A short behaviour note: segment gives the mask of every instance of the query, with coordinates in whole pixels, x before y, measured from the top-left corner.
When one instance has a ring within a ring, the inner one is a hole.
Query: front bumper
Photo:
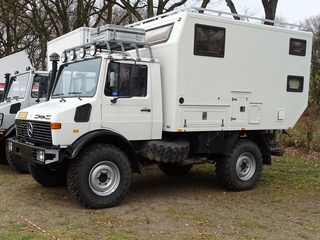
[[[31,143],[27,142],[21,142],[18,137],[14,137],[6,140],[6,150],[10,152],[11,152],[11,154],[32,165],[37,164],[47,165],[55,163],[60,162],[61,150],[60,148],[47,148],[35,146]]]

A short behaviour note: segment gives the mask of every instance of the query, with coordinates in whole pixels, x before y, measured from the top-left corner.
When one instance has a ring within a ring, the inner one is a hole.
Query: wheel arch
[[[65,154],[67,158],[71,159],[75,158],[81,149],[89,144],[100,143],[107,143],[116,147],[122,150],[127,156],[131,164],[132,171],[136,173],[141,173],[140,166],[137,155],[131,143],[123,136],[115,132],[108,130],[96,130],[87,133],[83,135],[74,142],[68,149]]]
[[[266,134],[265,131],[247,131],[243,132],[231,132],[225,139],[224,147],[222,155],[228,156],[231,152],[238,138],[243,135],[246,138],[256,143],[260,150],[262,155],[263,160],[263,164],[270,165],[271,165],[271,151],[269,145],[270,143]]]
[[[6,131],[4,137],[4,138],[8,138],[14,136],[15,134],[15,124],[12,124]]]

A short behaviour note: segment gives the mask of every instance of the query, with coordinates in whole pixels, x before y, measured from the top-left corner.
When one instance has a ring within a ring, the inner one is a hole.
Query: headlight
[[[37,160],[41,162],[44,162],[45,160],[45,154],[44,150],[37,150]]]
[[[12,151],[12,142],[10,141],[7,142],[7,147],[9,151]]]

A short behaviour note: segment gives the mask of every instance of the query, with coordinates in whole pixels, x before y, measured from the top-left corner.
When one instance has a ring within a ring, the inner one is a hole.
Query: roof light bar
[[[94,44],[92,44],[89,49],[90,53],[91,56],[95,56],[97,51],[97,46]]]
[[[61,62],[64,63],[67,61],[67,55],[65,51],[63,53],[62,51],[61,58]]]
[[[69,57],[70,60],[72,61],[76,59],[76,54],[75,49],[71,49],[73,50],[70,50]]]
[[[86,55],[86,51],[85,47],[81,47],[79,50],[79,56],[82,60]]]

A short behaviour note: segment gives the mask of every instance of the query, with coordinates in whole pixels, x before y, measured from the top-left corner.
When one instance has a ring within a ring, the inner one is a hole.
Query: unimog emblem
[[[27,125],[27,135],[30,137],[34,136],[33,135],[33,126],[31,122],[28,122]]]

